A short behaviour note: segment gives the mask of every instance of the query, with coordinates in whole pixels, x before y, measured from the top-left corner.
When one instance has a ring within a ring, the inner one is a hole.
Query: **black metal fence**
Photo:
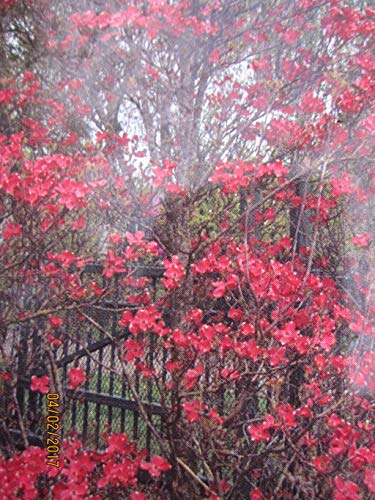
[[[168,352],[160,345],[155,345],[159,341],[156,336],[150,336],[146,349],[148,367],[156,372],[156,379],[143,377],[137,370],[134,363],[125,364],[123,343],[129,336],[133,337],[128,330],[118,324],[123,312],[134,305],[125,302],[124,289],[120,283],[122,276],[118,274],[105,283],[100,283],[103,278],[103,266],[90,264],[81,273],[82,283],[86,279],[90,282],[93,278],[101,285],[111,288],[110,298],[79,305],[65,313],[64,323],[60,331],[62,343],[59,347],[45,345],[45,336],[34,320],[33,327],[23,325],[20,332],[15,332],[15,339],[22,338],[22,345],[16,342],[18,369],[17,401],[20,418],[15,418],[8,426],[8,439],[18,443],[20,447],[26,446],[22,436],[26,431],[29,443],[44,446],[44,431],[47,412],[45,396],[30,389],[31,375],[48,375],[54,382],[55,390],[61,393],[61,436],[66,437],[73,432],[84,442],[97,449],[106,446],[103,434],[123,432],[136,441],[140,449],[145,448],[151,455],[160,451],[151,431],[139,409],[140,401],[149,421],[162,436],[165,419],[164,408],[161,404],[161,396],[156,380],[165,382],[168,375],[164,368]],[[237,398],[239,387],[220,390],[216,393],[204,392],[203,397],[206,404],[219,408],[221,412],[229,412]],[[156,296],[159,289],[159,282],[165,268],[148,266],[135,268],[131,274],[136,278],[147,277],[150,296]],[[76,391],[69,388],[69,373],[72,367],[78,367],[84,372],[86,380]],[[220,361],[214,352],[206,361],[205,375],[202,380],[209,386],[211,376]],[[251,399],[244,405],[246,412],[252,413],[257,402]],[[169,326],[169,311],[165,309],[163,320]],[[221,313],[227,309],[226,304],[219,305]],[[212,309],[208,316],[215,316],[219,311]],[[134,396],[132,389],[137,393],[138,402]],[[23,421],[25,429],[21,428]]]
[[[17,400],[21,418],[28,430],[20,430],[20,421],[10,429],[11,439],[18,440],[22,447],[22,435],[26,432],[30,444],[42,445],[44,441],[44,424],[46,413],[46,398],[42,394],[30,390],[30,381],[32,373],[40,376],[53,373],[62,391],[61,437],[65,437],[75,432],[83,441],[97,448],[103,447],[105,443],[103,434],[110,432],[124,432],[132,439],[137,440],[139,448],[146,448],[150,454],[157,452],[157,444],[153,441],[150,429],[139,413],[138,404],[135,400],[124,373],[124,366],[121,357],[121,346],[129,334],[128,329],[117,326],[122,313],[127,305],[120,302],[120,297],[115,288],[112,300],[79,307],[79,313],[85,321],[80,321],[76,315],[68,316],[62,328],[63,343],[58,347],[49,346],[46,352],[40,345],[40,330],[23,327],[22,334],[22,347],[17,354],[18,362],[18,375]],[[131,383],[142,401],[142,405],[150,420],[156,428],[162,429],[163,410],[159,403],[160,397],[152,380],[145,380],[134,368],[131,374]],[[163,275],[163,267],[140,267],[134,270],[134,276],[149,278],[150,286],[157,288],[159,278]],[[69,372],[72,367],[79,367],[85,373],[86,381],[76,391],[69,388]],[[102,274],[102,266],[90,264],[82,273],[81,278],[85,280],[85,275],[95,275],[99,278]],[[37,368],[28,366],[27,361],[32,353],[34,357],[40,353]],[[149,360],[150,368],[160,370],[157,359],[150,353]],[[112,279],[115,287],[118,287],[118,275]]]

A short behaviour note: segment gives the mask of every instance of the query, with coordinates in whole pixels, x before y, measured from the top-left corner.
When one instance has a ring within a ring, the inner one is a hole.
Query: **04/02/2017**
[[[60,405],[58,401],[60,398],[59,394],[55,393],[49,393],[46,395],[47,399],[47,408],[48,414],[46,417],[46,440],[47,460],[47,464],[55,467],[59,467],[60,461],[59,455],[60,447],[60,436],[59,432],[60,413],[59,409]]]

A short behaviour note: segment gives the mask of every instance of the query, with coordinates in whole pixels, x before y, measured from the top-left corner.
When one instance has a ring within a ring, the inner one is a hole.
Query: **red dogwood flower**
[[[33,391],[37,391],[43,394],[47,394],[49,392],[50,388],[49,384],[50,382],[49,377],[47,376],[38,377],[34,375],[31,379],[31,390]]]
[[[151,462],[142,462],[140,466],[141,469],[148,471],[150,475],[154,478],[159,477],[162,473],[167,471],[171,469],[171,465],[162,457],[157,455],[155,455],[151,458]]]
[[[86,377],[82,369],[80,368],[73,368],[69,371],[68,375],[69,379],[69,387],[74,390],[84,382],[86,381]]]

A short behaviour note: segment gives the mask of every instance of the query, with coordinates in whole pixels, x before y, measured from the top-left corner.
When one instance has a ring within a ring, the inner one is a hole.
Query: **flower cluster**
[[[52,493],[54,498],[64,499],[73,498],[77,500],[88,498],[101,499],[115,496],[120,492],[127,492],[132,500],[147,500],[147,495],[141,492],[142,487],[139,483],[137,474],[141,469],[148,472],[151,478],[158,478],[164,473],[171,469],[171,465],[161,456],[153,455],[149,461],[145,460],[145,453],[137,451],[134,443],[130,441],[125,434],[112,434],[107,437],[107,448],[102,452],[96,452],[85,449],[80,441],[75,438],[63,441],[62,446],[62,466],[57,469],[46,465],[46,453],[43,449],[36,447],[31,447],[8,460],[0,457],[0,493],[3,498],[21,498],[25,500],[35,500]]]

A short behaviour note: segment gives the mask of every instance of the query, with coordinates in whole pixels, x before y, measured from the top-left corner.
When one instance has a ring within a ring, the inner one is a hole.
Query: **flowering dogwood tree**
[[[55,498],[107,498],[118,494],[133,498],[275,498],[369,498],[374,492],[374,326],[373,255],[374,129],[375,58],[373,54],[375,11],[364,2],[318,1],[147,1],[69,2],[50,2],[43,16],[48,37],[37,40],[44,48],[35,66],[1,79],[0,108],[6,127],[0,139],[1,266],[0,313],[3,416],[8,453],[12,438],[6,423],[16,420],[27,451],[0,463],[5,495],[36,498],[51,487]],[[61,470],[47,470],[41,450],[29,447],[29,428],[16,397],[21,379],[14,342],[21,347],[31,330],[36,343],[22,361],[33,393],[74,391],[85,383],[85,375],[77,365],[63,381],[52,350],[70,339],[84,343],[83,327],[72,333],[66,326],[71,319],[98,326],[85,307],[102,304],[114,294],[114,283],[119,282],[123,306],[118,327],[126,339],[111,339],[116,347],[121,369],[142,418],[153,434],[160,454],[145,458],[124,435],[110,435],[106,452],[83,451],[76,441],[66,442]],[[164,424],[155,426],[131,377],[135,370],[158,391]],[[163,266],[164,275],[153,294],[149,278],[135,277],[134,268],[149,261]],[[100,258],[104,285],[81,277],[85,265]],[[23,470],[31,456],[36,461],[27,481],[10,473],[15,467]],[[4,4],[9,26],[21,7],[17,1]],[[23,6],[36,16],[42,4]],[[11,36],[6,42],[17,52],[17,44]]]

